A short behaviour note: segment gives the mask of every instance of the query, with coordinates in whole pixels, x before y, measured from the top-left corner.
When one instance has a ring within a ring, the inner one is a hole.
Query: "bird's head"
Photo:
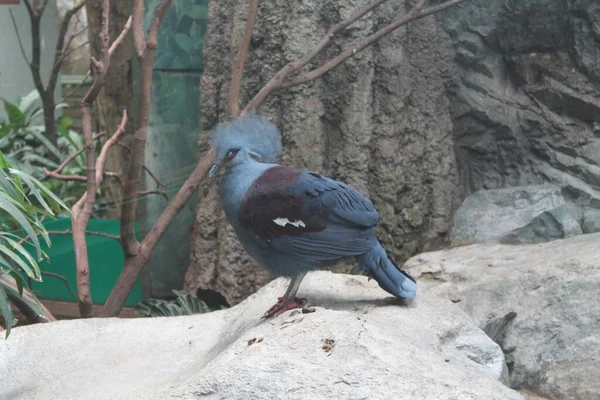
[[[253,158],[261,162],[274,162],[282,151],[282,142],[281,135],[276,126],[266,118],[255,114],[250,114],[227,122],[217,125],[212,134],[212,145],[216,150],[215,163],[210,172],[211,177],[222,167],[231,167],[244,162],[251,158]]]

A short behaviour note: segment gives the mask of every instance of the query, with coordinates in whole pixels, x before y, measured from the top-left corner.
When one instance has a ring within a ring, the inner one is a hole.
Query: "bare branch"
[[[43,167],[43,171],[45,175],[51,178],[52,178],[65,181],[74,181],[87,182],[87,177],[79,175],[65,175],[51,171]],[[87,149],[83,146],[83,150]]]
[[[91,235],[104,237],[119,241],[120,240],[119,236],[113,235],[98,231],[91,231],[87,230],[84,232],[88,235]],[[63,231],[52,230],[46,231],[50,235],[60,235],[64,236],[68,235],[72,235],[73,231],[68,229]],[[18,244],[22,245],[29,240],[32,236],[28,235],[18,241]],[[41,231],[35,234],[37,236],[41,235]]]
[[[329,44],[330,38],[385,2],[387,0],[378,0],[365,9],[355,14],[345,21],[331,28],[323,39],[317,44],[315,48],[300,59],[289,63],[284,67],[261,89],[242,111],[242,115],[259,107],[271,93],[298,85],[315,79],[336,67],[343,62],[374,43],[382,37],[410,22],[438,12],[444,9],[463,3],[468,0],[452,0],[433,7],[422,9],[426,0],[419,0],[413,8],[405,15],[370,36],[349,46],[348,50],[328,61],[320,67],[294,78],[287,78],[293,73],[307,64]]]
[[[33,15],[33,10],[30,2],[28,1],[30,0],[24,0],[24,3],[30,17],[34,16]]]
[[[120,44],[129,31],[131,27],[132,21],[132,17],[130,16],[127,21],[121,33],[120,34],[114,41],[110,47],[108,51],[109,57],[111,57],[115,50]]]
[[[64,48],[64,42],[72,16],[78,12],[85,4],[85,0],[82,0],[67,11],[61,22],[58,39],[55,49],[54,63],[50,75],[47,87],[47,90],[53,94],[59,73],[60,68],[65,57]],[[45,2],[42,9],[46,6],[47,0]]]
[[[119,236],[115,235],[111,235],[104,232],[96,231],[91,231],[87,230],[84,232],[88,235],[90,235],[104,237],[119,241],[120,240]],[[47,232],[51,235],[70,235],[72,234],[72,230],[66,230],[62,231],[49,231]]]
[[[239,115],[239,99],[241,87],[241,84],[246,56],[249,47],[258,10],[258,0],[250,0],[247,18],[242,39],[239,46],[237,55],[232,73],[230,88],[228,96],[228,114],[231,116],[235,116]]]
[[[51,172],[56,173],[61,173],[64,168],[72,161],[78,156],[85,151],[85,147],[83,147],[73,153],[66,159],[53,171]],[[104,136],[104,132],[99,134],[95,135],[92,140],[96,140],[101,137]]]
[[[84,25],[80,30],[70,36],[68,40],[64,46],[62,50],[63,53],[67,51],[69,48],[73,40],[82,33],[88,29],[87,25]]]
[[[142,166],[145,171],[146,171],[155,182],[158,188],[159,187],[165,187],[166,185],[162,183],[150,169],[145,165]]]
[[[26,54],[21,38],[12,9],[9,9],[9,11],[14,28],[17,38],[21,53],[26,63],[29,65],[31,64]]]
[[[75,87],[66,94],[63,97],[59,102],[59,103],[63,103],[65,100],[66,99],[80,88],[87,80],[91,75],[91,71],[88,71],[81,82]]]
[[[153,67],[158,40],[157,36],[159,27],[166,12],[172,0],[163,0],[157,9],[148,34],[148,39],[144,43],[141,21],[139,21],[144,2],[136,0],[134,4],[133,23],[134,36],[140,66],[137,117],[135,132],[131,145],[129,167],[124,178],[122,196],[121,221],[121,231],[122,245],[126,258],[134,257],[140,252],[139,243],[136,238],[134,224],[137,218],[137,194],[143,168],[150,116],[150,107],[152,88]]]
[[[64,51],[61,56],[55,63],[59,63],[54,65],[53,68],[57,66],[58,66],[59,70],[62,63],[69,55],[70,55],[83,47],[84,47],[89,44],[89,41],[86,41],[71,49],[67,50]]]
[[[141,57],[145,51],[146,43],[144,36],[143,25],[144,0],[134,0],[132,8],[132,23],[133,27],[132,29],[134,40],[134,44],[136,51],[137,56]]]
[[[96,162],[96,177],[97,185],[100,185],[102,183],[104,175],[104,170],[108,155],[108,152],[113,145],[117,143],[121,135],[124,133],[128,118],[126,109],[124,110],[122,120],[119,126],[115,132],[107,141],[103,146]]]
[[[398,19],[389,25],[381,29],[363,40],[356,43],[347,50],[336,57],[330,60],[318,68],[300,76],[294,78],[282,84],[281,89],[287,88],[305,83],[315,79],[321,76],[327,72],[333,69],[343,62],[377,41],[379,39],[411,21],[436,13],[442,10],[464,2],[468,0],[453,0],[436,6],[421,10],[424,0],[419,0],[419,3],[404,16]]]
[[[39,12],[40,17],[43,13],[47,5],[49,0],[44,0],[44,1],[39,11]]]
[[[163,196],[168,202],[169,198],[166,192],[162,190],[156,189],[152,189],[150,190],[138,191],[138,196],[141,197],[152,194],[157,194]]]
[[[46,176],[51,178],[64,181],[68,181],[87,182],[88,180],[87,176],[79,175],[68,175],[57,173],[54,171],[50,171],[43,167],[43,171]],[[115,172],[103,171],[103,177],[114,178],[121,181],[121,175]],[[86,150],[85,146],[82,150]]]
[[[117,316],[122,308],[138,277],[149,258],[151,252],[167,230],[173,220],[193,195],[213,164],[215,159],[215,150],[212,149],[204,155],[192,173],[176,194],[139,245],[140,249],[137,256],[127,259],[126,263],[114,287],[105,304],[104,311],[104,316],[107,317]]]
[[[368,7],[355,13],[346,20],[330,28],[326,34],[314,48],[300,59],[290,62],[283,67],[255,96],[242,111],[242,115],[246,114],[248,111],[256,109],[271,93],[282,89],[283,82],[289,75],[302,68],[311,61],[327,47],[333,37],[376,8],[388,0],[377,0]]]
[[[148,32],[148,38],[147,36],[146,46],[151,48],[156,49],[158,45],[158,30],[163,19],[170,4],[172,0],[163,0],[161,4],[157,7],[154,18]]]

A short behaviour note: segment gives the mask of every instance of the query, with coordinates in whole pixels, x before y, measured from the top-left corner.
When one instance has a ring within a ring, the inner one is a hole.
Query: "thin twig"
[[[62,281],[70,295],[72,296],[74,300],[77,300],[77,296],[72,290],[67,279],[63,276],[59,274],[50,272],[42,271],[41,270],[41,274],[46,276],[50,276],[58,279]]]
[[[25,61],[28,65],[32,65],[28,58],[25,51],[18,28],[13,12],[12,7],[9,11],[14,28],[17,38],[20,49],[23,57]]]
[[[43,168],[43,171],[45,175],[51,178],[52,178],[64,181],[74,181],[87,182],[87,177],[79,175],[66,175],[58,173],[56,173],[45,168]],[[85,146],[83,149],[85,150]]]
[[[163,19],[170,4],[172,0],[163,0],[161,4],[157,8],[151,25],[149,29],[146,42],[146,46],[151,48],[156,49],[158,45],[158,30]]]
[[[72,161],[78,156],[85,151],[85,147],[82,147],[75,152],[73,153],[66,159],[54,170],[51,172],[57,173],[61,173],[64,168]],[[94,141],[103,136],[104,136],[104,133],[96,134],[93,138]]]
[[[53,93],[58,77],[61,65],[66,56],[64,52],[64,43],[72,16],[79,12],[81,8],[85,6],[85,0],[81,0],[79,3],[67,10],[61,22],[60,27],[59,34],[55,49],[54,62],[51,71],[47,86],[47,90],[51,93]]]
[[[388,0],[377,0],[364,9],[357,12],[349,18],[330,28],[326,34],[314,48],[302,57],[285,65],[254,97],[242,111],[242,115],[257,108],[272,93],[282,89],[283,82],[289,75],[302,68],[306,65],[325,49],[330,42],[332,38],[352,24]]]
[[[143,169],[148,173],[155,182],[156,183],[158,187],[165,187],[166,185],[162,183],[150,169],[145,165],[142,165]]]
[[[250,0],[250,2],[244,32],[239,46],[237,55],[232,73],[230,88],[228,96],[228,112],[230,116],[235,116],[239,115],[239,101],[244,65],[250,43],[255,22],[258,10],[258,0]]]
[[[468,0],[452,0],[433,7],[422,9],[425,0],[419,0],[415,6],[405,15],[373,34],[362,40],[350,45],[348,50],[328,61],[320,67],[293,78],[288,78],[291,74],[306,65],[329,44],[330,38],[382,4],[388,0],[377,0],[368,7],[353,15],[348,19],[330,29],[325,37],[318,43],[314,49],[298,60],[289,63],[285,66],[258,92],[241,113],[243,115],[259,107],[270,94],[277,91],[299,85],[315,79],[336,67],[347,59],[353,56],[386,35],[411,21],[436,13],[442,10],[459,4]]]
[[[112,239],[119,241],[120,237],[115,235],[111,235],[103,232],[97,231],[92,231],[86,230],[85,233],[89,235],[100,236]],[[46,232],[50,235],[70,235],[74,232],[68,229],[60,231],[56,230],[50,230]],[[19,244],[23,244],[32,237],[28,235],[18,241]],[[37,236],[41,235],[41,231],[35,234]]]
[[[102,183],[104,175],[104,170],[105,166],[108,156],[108,152],[113,145],[117,143],[121,135],[124,133],[128,118],[126,109],[124,110],[122,120],[119,126],[115,132],[106,142],[103,146],[99,155],[96,161],[96,181],[98,186]]]
[[[89,44],[89,41],[84,41],[86,42],[82,43],[75,47],[71,49],[67,50],[62,53],[60,57],[56,62],[57,63],[62,64],[62,63],[67,57],[81,48],[84,47]]]
[[[123,29],[120,34],[114,41],[110,47],[108,51],[109,57],[111,57],[114,52],[119,45],[130,30],[132,23],[132,17],[130,16],[125,24]]]
[[[88,177],[81,175],[68,175],[57,173],[53,171],[50,171],[43,167],[43,171],[47,177],[59,180],[65,181],[69,181],[88,182]],[[104,171],[103,177],[115,178],[119,180],[121,179],[120,174],[114,172]],[[85,151],[85,146],[84,149]]]
[[[88,71],[87,73],[81,82],[78,84],[71,90],[66,94],[63,97],[60,101],[59,103],[63,103],[66,99],[81,87],[87,80],[91,75],[91,71]]]
[[[162,190],[156,189],[151,189],[153,190],[148,190],[138,191],[138,197],[142,197],[147,195],[156,194],[163,196],[166,200],[169,200],[169,198],[166,192]]]
[[[146,264],[151,252],[155,247],[169,227],[171,223],[195,192],[213,164],[215,159],[215,150],[211,149],[203,156],[191,174],[163,211],[139,245],[141,249],[137,256],[128,259],[119,277],[104,306],[104,316],[107,317],[117,316],[122,308],[141,271]]]
[[[84,25],[80,30],[71,35],[70,36],[68,40],[64,46],[62,50],[63,53],[67,51],[69,48],[73,40],[87,29],[87,25]]]
[[[350,48],[336,57],[328,61],[320,67],[299,76],[291,79],[280,86],[280,89],[283,89],[299,85],[313,80],[319,77],[338,66],[347,59],[353,56],[383,37],[411,21],[436,13],[442,10],[459,4],[468,0],[453,0],[436,6],[421,10],[421,8],[425,0],[421,0],[404,16],[398,19],[392,23],[364,39],[350,46]]]
[[[30,0],[24,0],[24,3],[30,17],[33,16],[33,10],[30,2],[28,1]]]

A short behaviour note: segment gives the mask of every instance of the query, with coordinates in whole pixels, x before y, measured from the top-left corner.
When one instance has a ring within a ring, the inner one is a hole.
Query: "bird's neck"
[[[239,213],[241,203],[248,190],[255,180],[264,173],[267,169],[277,165],[261,163],[253,159],[249,159],[225,170],[220,181],[220,198],[222,206],[232,225],[235,222],[231,220],[236,218]]]

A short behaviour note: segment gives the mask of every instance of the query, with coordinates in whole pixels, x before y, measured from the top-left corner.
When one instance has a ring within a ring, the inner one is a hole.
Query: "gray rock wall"
[[[291,166],[307,168],[349,183],[373,200],[381,214],[380,238],[400,262],[425,247],[431,238],[444,237],[449,228],[450,218],[460,198],[446,85],[453,72],[451,40],[433,16],[399,30],[318,80],[270,97],[259,111],[273,119],[283,132],[285,153],[281,162]],[[367,0],[290,2],[261,1],[258,18],[245,71],[242,98],[243,105],[288,61],[301,57],[323,36],[329,27],[369,4]],[[257,269],[239,245],[227,223],[216,200],[217,187],[213,181],[203,188],[192,241],[192,261],[186,277],[186,289],[209,288],[223,293],[231,303],[237,303],[270,279]],[[226,98],[231,64],[236,51],[234,40],[240,37],[247,8],[246,0],[211,2],[209,29],[205,44],[205,83],[202,89],[203,127],[207,129],[226,117]],[[406,10],[402,1],[391,1],[377,12],[362,20],[346,33],[344,43],[371,33],[388,22],[392,16],[405,14]],[[330,50],[316,60],[313,66],[338,52],[342,47],[336,40]]]
[[[464,9],[450,9],[442,18],[444,26],[453,38],[456,68],[459,75],[459,83],[450,103],[454,128],[455,146],[462,186],[467,194],[483,189],[546,183],[554,183],[561,187],[563,194],[587,232],[597,231],[597,214],[592,210],[600,208],[600,48],[600,4],[596,1],[509,0],[505,1],[473,1]]]
[[[594,0],[472,0],[466,4],[409,24],[315,82],[270,97],[261,112],[273,118],[284,133],[284,164],[311,169],[345,181],[372,198],[381,215],[379,236],[399,262],[416,253],[446,244],[452,215],[463,198],[477,190],[550,183],[559,186],[570,210],[586,234],[600,230],[600,98],[600,3]],[[302,55],[334,24],[369,3],[365,0],[288,2],[262,0],[245,73],[242,99],[245,103],[283,64]],[[209,288],[223,293],[234,304],[264,284],[269,278],[255,267],[236,241],[216,201],[216,186],[213,182],[203,188],[192,241],[191,264],[186,277],[186,289]],[[224,118],[230,68],[244,23],[247,3],[240,0],[212,1],[210,26],[205,45],[206,69],[202,96],[203,124],[206,130]],[[406,10],[406,1],[390,1],[347,32],[350,39],[372,32]],[[344,47],[336,42],[316,63]]]

